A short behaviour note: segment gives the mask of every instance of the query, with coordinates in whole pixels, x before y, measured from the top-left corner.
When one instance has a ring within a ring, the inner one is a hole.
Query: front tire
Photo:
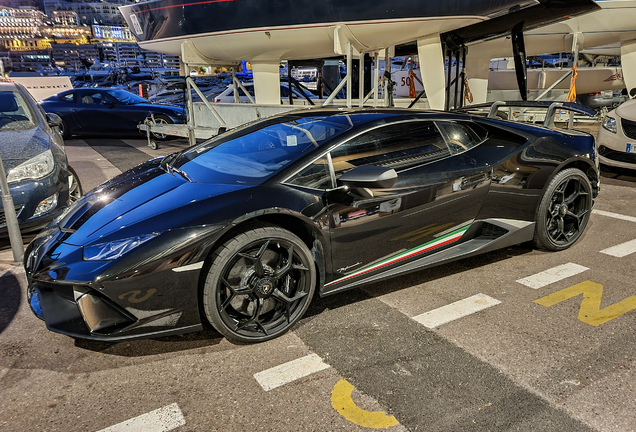
[[[79,178],[75,171],[68,165],[68,173],[69,195],[69,200],[70,204],[71,204],[79,200],[83,196],[83,192]]]
[[[590,182],[586,175],[580,170],[575,168],[571,168],[559,172],[550,182],[541,200],[537,215],[534,240],[535,246],[541,249],[555,251],[567,249],[580,238],[589,220],[592,206],[592,190]]]
[[[254,229],[238,235],[217,249],[212,256],[212,264],[207,277],[202,295],[203,306],[206,317],[216,330],[229,340],[241,343],[254,343],[273,339],[285,333],[300,319],[307,309],[313,297],[316,281],[316,271],[311,253],[306,245],[293,233],[278,227],[269,226]]]

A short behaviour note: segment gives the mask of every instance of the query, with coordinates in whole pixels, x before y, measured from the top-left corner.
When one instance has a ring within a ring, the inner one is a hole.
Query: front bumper
[[[21,232],[30,232],[39,230],[45,226],[68,206],[69,195],[67,171],[61,169],[58,164],[56,169],[50,174],[42,179],[24,181],[9,185],[11,194],[13,199]],[[33,216],[40,201],[57,194],[57,203],[54,208],[38,216]],[[1,202],[0,203],[0,237],[5,237],[8,233]]]
[[[27,248],[25,255],[25,267],[28,284],[28,301],[34,314],[45,321],[49,330],[73,337],[109,341],[113,341],[162,336],[199,330],[203,329],[198,308],[199,266],[187,271],[179,271],[178,266],[190,265],[182,261],[183,251],[158,256],[156,259],[143,259],[143,251],[128,255],[121,259],[112,261],[84,261],[82,247],[65,243],[65,238],[70,234],[58,228],[51,228],[40,233]],[[153,251],[148,252],[151,256],[155,256]]]
[[[599,160],[601,164],[612,167],[631,169],[636,169],[636,152],[626,152],[629,143],[631,148],[636,148],[636,139],[631,139],[625,135],[622,129],[620,118],[616,116],[617,124],[617,132],[613,133],[601,127],[598,133],[596,142],[598,147]]]
[[[166,328],[162,325],[154,329],[149,329],[144,326],[144,320],[139,319],[103,296],[85,287],[78,286],[46,283],[35,281],[29,284],[27,298],[32,311],[39,318],[45,321],[48,330],[63,334],[71,337],[112,342],[142,338],[165,336],[193,331],[203,330],[202,324],[195,324],[187,326]],[[162,317],[169,319],[175,313]]]

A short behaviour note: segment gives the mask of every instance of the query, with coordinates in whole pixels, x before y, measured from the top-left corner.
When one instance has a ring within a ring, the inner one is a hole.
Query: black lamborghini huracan
[[[57,218],[29,245],[25,256],[29,302],[36,315],[44,319],[49,329],[75,337],[106,340],[151,337],[200,330],[207,322],[232,341],[259,342],[281,335],[303,316],[316,292],[323,296],[454,260],[529,241],[546,250],[564,250],[578,240],[585,228],[600,184],[593,136],[578,131],[560,131],[524,124],[456,114],[395,109],[317,109],[289,113],[242,126],[187,150],[149,161],[102,184]]]

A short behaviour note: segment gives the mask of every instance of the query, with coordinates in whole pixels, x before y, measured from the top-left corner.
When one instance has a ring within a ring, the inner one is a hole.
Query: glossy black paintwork
[[[70,324],[46,319],[50,329],[84,337],[112,339],[198,329],[201,323],[199,297],[212,251],[226,240],[257,223],[275,224],[295,233],[310,247],[321,272],[319,291],[323,296],[349,285],[337,280],[383,258],[434,240],[446,231],[484,219],[497,218],[533,221],[542,190],[558,169],[574,165],[588,172],[593,182],[597,180],[593,137],[587,134],[568,135],[542,128],[458,115],[395,110],[373,110],[387,115],[356,127],[311,152],[259,185],[192,183],[180,176],[162,169],[162,158],[149,161],[108,181],[81,199],[64,218],[55,222],[28,246],[25,256],[25,264],[30,285],[46,292],[43,307],[46,318],[61,298],[69,299],[69,286],[82,287],[139,319],[132,326],[110,334],[91,334],[69,315]],[[374,190],[373,198],[339,188],[326,191],[297,186],[288,181],[292,174],[333,148],[372,127],[403,120],[465,121],[478,123],[489,132],[489,139],[471,150],[398,172],[398,180],[391,188]],[[82,247],[151,233],[160,234],[115,261],[85,261],[82,257]],[[302,116],[357,116],[370,111],[319,110],[280,116],[267,122],[286,122]],[[355,278],[359,283],[372,276],[372,272]],[[174,271],[198,263],[200,267],[185,271]],[[166,317],[178,317],[177,321],[165,324]],[[390,270],[404,263],[385,267]],[[465,235],[458,242],[469,240]]]

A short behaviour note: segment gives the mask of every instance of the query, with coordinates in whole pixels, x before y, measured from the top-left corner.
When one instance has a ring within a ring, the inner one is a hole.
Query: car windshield
[[[147,100],[134,94],[124,90],[108,90],[108,94],[124,105],[125,104],[149,103]]]
[[[195,181],[207,183],[240,184],[254,185],[259,184],[285,167],[311,152],[326,142],[361,124],[386,115],[382,114],[351,115],[303,117],[286,117],[283,122],[278,119],[253,123],[234,130],[184,152],[175,163]]]
[[[27,102],[21,93],[17,91],[4,91],[0,93],[0,131],[19,130],[25,130],[33,128],[35,125],[33,114]]]

